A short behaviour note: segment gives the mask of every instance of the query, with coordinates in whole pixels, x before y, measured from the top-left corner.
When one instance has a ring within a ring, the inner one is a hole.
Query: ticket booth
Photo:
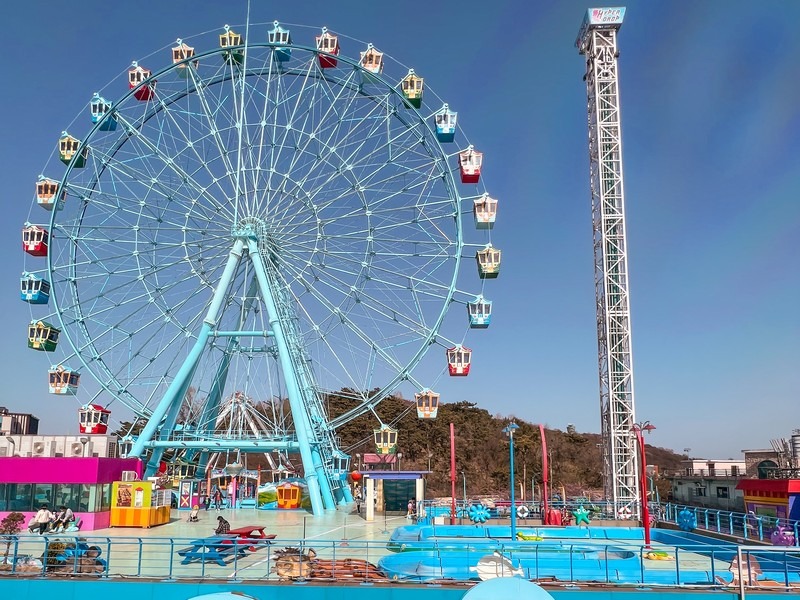
[[[157,525],[168,523],[170,519],[171,499],[171,490],[165,489],[156,489],[154,483],[149,481],[117,481],[112,484],[110,527],[140,527],[147,528]]]
[[[178,484],[178,504],[177,508],[180,510],[190,510],[195,506],[202,508],[206,497],[208,494],[208,485],[206,480],[196,479],[181,479]]]

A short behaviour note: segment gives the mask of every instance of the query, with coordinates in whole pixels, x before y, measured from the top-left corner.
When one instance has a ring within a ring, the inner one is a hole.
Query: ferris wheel
[[[21,298],[32,305],[27,345],[53,354],[49,391],[59,394],[88,393],[92,401],[120,402],[146,423],[129,455],[148,456],[147,473],[152,476],[166,448],[184,449],[202,464],[210,451],[299,453],[315,515],[350,497],[345,481],[349,458],[338,447],[335,428],[377,407],[383,399],[406,386],[416,392],[425,418],[436,414],[429,382],[419,381],[415,370],[434,345],[443,348],[424,361],[440,361],[442,374],[468,375],[472,356],[463,342],[466,329],[488,327],[492,303],[483,296],[483,284],[499,274],[500,252],[489,240],[498,206],[481,185],[482,156],[460,133],[455,112],[438,100],[433,110],[422,77],[370,45],[351,40],[353,57],[340,53],[340,35],[298,26],[308,44],[296,43],[289,30],[276,23],[237,31],[227,26],[217,35],[181,40],[147,62],[162,60],[168,65],[157,71],[135,61],[127,71],[126,88],[113,103],[95,92],[82,125],[60,136],[56,152],[36,185],[36,206],[22,232],[26,263],[21,282]],[[220,416],[227,399],[238,395],[257,400],[260,427],[220,431]],[[349,410],[330,419],[324,401],[330,392],[349,399]],[[468,309],[454,317],[454,303]]]

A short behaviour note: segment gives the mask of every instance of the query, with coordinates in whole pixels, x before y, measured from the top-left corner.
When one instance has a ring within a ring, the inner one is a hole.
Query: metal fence
[[[674,543],[661,543],[652,547],[620,540],[543,540],[534,544],[495,539],[418,541],[395,554],[387,550],[387,541],[323,540],[267,540],[206,538],[62,537],[18,535],[0,537],[0,576],[70,577],[74,576],[119,579],[262,581],[297,581],[366,582],[477,581],[481,559],[497,559],[498,575],[507,568],[529,580],[614,585],[693,586],[728,589],[734,586],[800,588],[800,548]],[[400,558],[398,563],[424,565],[426,570],[379,570],[376,566],[382,557]]]
[[[548,502],[548,509],[561,512],[566,522],[572,519],[572,512],[582,507],[589,512],[591,519],[596,520],[632,519],[637,516],[629,511],[623,512],[623,504],[616,505],[612,502],[604,501],[578,500],[552,500]],[[510,502],[501,500],[484,504],[479,500],[466,500],[460,499],[455,501],[455,519],[469,519],[470,507],[481,504],[486,508],[490,519],[509,519],[511,512]],[[433,500],[427,500],[420,503],[417,510],[417,521],[423,523],[429,522],[436,517],[449,518],[452,511],[451,504]],[[515,501],[514,508],[518,519],[541,519],[542,505],[540,501]],[[650,503],[652,512],[655,508],[657,503]]]
[[[785,519],[781,519],[753,513],[740,513],[710,508],[706,508],[670,503],[666,503],[662,508],[663,520],[679,524],[686,514],[691,515],[696,522],[696,528],[736,537],[745,540],[775,543],[782,545],[800,546],[800,521]]]

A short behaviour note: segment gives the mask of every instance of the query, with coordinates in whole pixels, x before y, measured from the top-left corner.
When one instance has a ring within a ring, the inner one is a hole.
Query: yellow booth
[[[148,528],[152,526],[168,523],[170,519],[171,499],[171,490],[155,490],[155,483],[147,481],[118,481],[112,483],[112,489],[110,523],[110,527],[141,527]]]

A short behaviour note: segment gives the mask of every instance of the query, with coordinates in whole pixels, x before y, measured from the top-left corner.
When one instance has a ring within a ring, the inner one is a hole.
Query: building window
[[[705,497],[706,495],[706,488],[704,487],[696,487],[694,491],[694,495],[698,497]]]
[[[8,484],[8,508],[12,511],[28,511],[32,510],[33,498],[33,484]]]
[[[731,468],[730,472],[731,476],[735,477],[739,476],[739,467],[734,465],[735,466],[731,466]]]
[[[717,498],[725,498],[725,499],[729,498],[729,488],[727,487],[716,487],[716,494]]]

